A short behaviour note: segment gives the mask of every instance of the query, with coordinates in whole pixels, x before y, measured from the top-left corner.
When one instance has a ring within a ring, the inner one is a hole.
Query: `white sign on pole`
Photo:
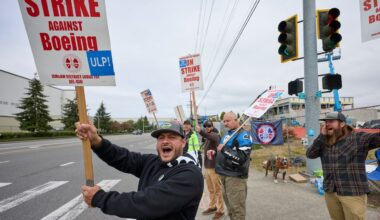
[[[187,92],[195,90],[203,90],[203,82],[201,68],[201,61],[199,53],[194,55],[191,55],[179,58],[179,62],[181,79],[182,92]]]
[[[380,3],[376,0],[372,1],[366,0],[360,0],[359,3],[361,20],[361,24],[362,42],[364,42],[372,40],[380,37]]]
[[[255,118],[259,118],[263,115],[264,115],[267,110],[274,104],[279,97],[283,94],[284,90],[267,90],[263,95],[252,104],[249,108],[245,110],[244,114],[251,117]]]
[[[177,120],[181,122],[182,124],[185,120],[185,116],[184,111],[182,105],[177,105],[179,106],[176,106],[174,110],[175,110],[175,112]]]
[[[153,113],[157,112],[157,110],[151,91],[148,89],[143,91],[142,90],[141,95],[142,97],[146,106],[147,110],[149,113]]]
[[[47,85],[70,86],[115,86],[115,76],[112,59],[109,35],[106,15],[105,0],[67,1],[41,1],[19,0],[19,4],[30,43],[38,72],[41,82]]]

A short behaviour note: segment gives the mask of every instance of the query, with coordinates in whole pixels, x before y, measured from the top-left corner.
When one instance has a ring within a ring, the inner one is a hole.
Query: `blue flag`
[[[278,120],[270,122],[256,121],[252,121],[251,124],[251,129],[253,141],[254,145],[255,144],[269,145],[267,144],[275,145],[281,145],[284,143],[282,131],[282,120]]]

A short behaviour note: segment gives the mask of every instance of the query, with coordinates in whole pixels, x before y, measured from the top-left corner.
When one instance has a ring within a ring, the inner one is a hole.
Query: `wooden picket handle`
[[[157,125],[157,128],[160,128],[157,118],[155,114],[155,112],[152,112]]]
[[[197,114],[197,109],[195,97],[195,93],[194,88],[191,92],[193,105],[193,109],[194,111],[193,110],[195,123],[196,127],[198,125]]]
[[[87,138],[86,140],[82,140],[83,158],[84,164],[84,168],[86,183],[87,186],[94,186],[94,179],[93,168],[92,157],[91,146],[90,142]],[[85,98],[84,87],[82,86],[77,86],[75,87],[76,93],[78,110],[79,114],[80,123],[84,123],[88,124],[89,123],[87,115],[86,102]]]

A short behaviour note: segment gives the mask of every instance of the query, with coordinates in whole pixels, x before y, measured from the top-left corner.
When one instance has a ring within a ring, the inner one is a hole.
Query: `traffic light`
[[[342,79],[340,74],[327,74],[329,75],[325,75],[322,79],[322,88],[325,89],[330,90],[337,89],[341,89],[342,87]]]
[[[303,82],[301,80],[297,79],[288,83],[288,94],[291,95],[297,95],[303,91]]]
[[[341,40],[342,40],[342,36],[338,33],[339,28],[341,27],[341,23],[337,20],[340,14],[340,10],[336,8],[333,8],[329,10],[317,10],[317,20],[318,38],[323,40],[322,41],[323,49],[325,52],[330,52],[336,48]]]
[[[286,62],[293,59],[298,58],[298,29],[297,25],[298,19],[297,15],[295,15],[285,20],[280,22],[278,26],[278,31],[281,32],[278,38],[278,41],[281,45],[278,50],[278,52],[281,56],[281,63]]]

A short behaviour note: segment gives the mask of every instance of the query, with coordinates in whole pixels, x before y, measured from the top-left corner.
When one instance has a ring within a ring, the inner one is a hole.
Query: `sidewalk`
[[[254,170],[251,167],[248,182],[247,211],[246,220],[293,220],[297,219],[318,220],[326,220],[330,219],[325,204],[324,197],[320,195],[316,192],[316,188],[308,183],[295,183],[289,180],[285,184],[280,179],[278,184],[274,184],[272,176],[265,177],[264,173]],[[211,220],[213,215],[203,216],[201,212],[206,209],[207,209],[209,200],[207,188],[205,183],[204,194],[200,204],[196,218],[198,220]],[[367,220],[380,220],[380,209],[368,208],[367,215]],[[227,208],[225,217],[221,219],[227,220]]]

